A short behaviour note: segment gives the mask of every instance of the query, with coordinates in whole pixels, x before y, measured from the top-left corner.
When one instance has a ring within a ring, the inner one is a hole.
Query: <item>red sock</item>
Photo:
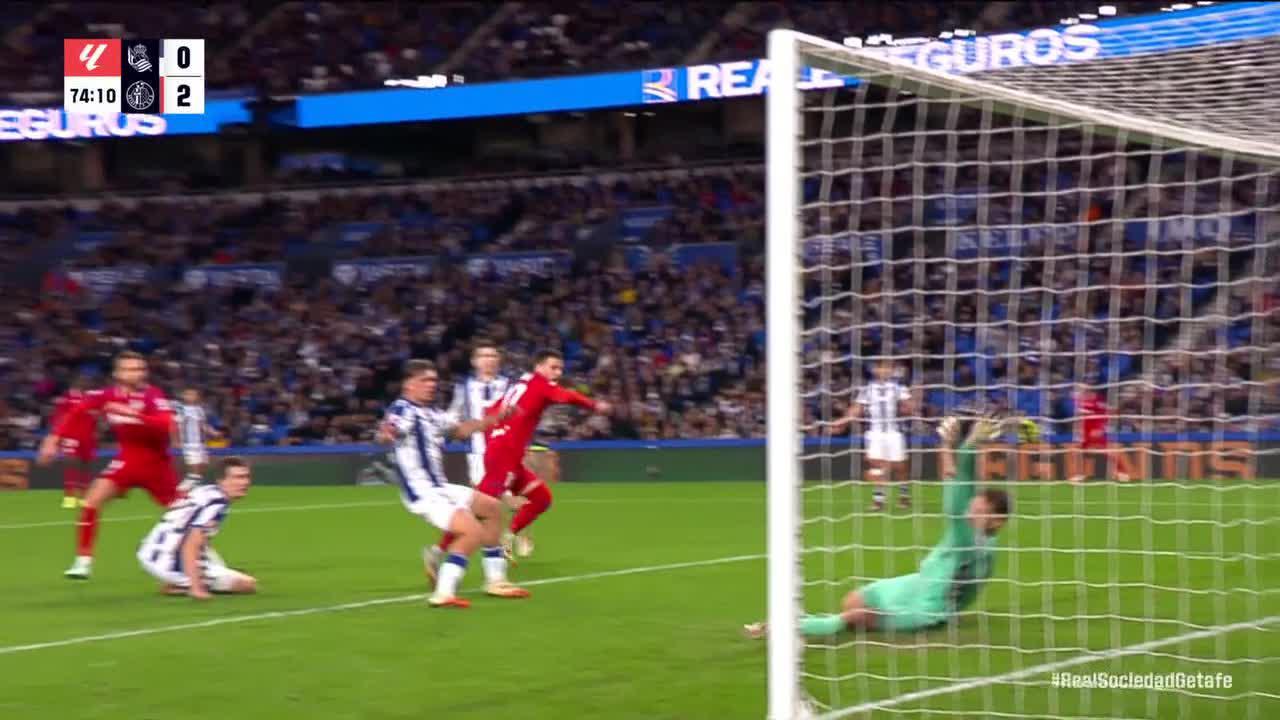
[[[92,556],[94,548],[98,523],[98,509],[86,506],[82,511],[80,520],[78,524],[78,534],[77,555],[82,556]]]
[[[78,464],[70,463],[63,467],[64,493],[65,496],[77,496],[80,485],[81,472]]]
[[[519,533],[550,507],[552,498],[549,488],[544,483],[529,491],[524,497],[528,500],[515,514],[510,525],[511,533]]]
[[[442,551],[447,552],[450,546],[456,538],[456,535],[451,532],[447,531],[443,533],[437,547]]]

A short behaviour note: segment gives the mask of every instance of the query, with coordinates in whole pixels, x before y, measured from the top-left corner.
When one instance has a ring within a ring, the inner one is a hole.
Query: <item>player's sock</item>
[[[517,534],[526,528],[539,516],[550,507],[552,499],[551,493],[545,484],[534,488],[525,495],[527,502],[516,513],[511,522],[510,530],[513,534]]]
[[[878,487],[873,490],[873,503],[877,506],[883,505],[884,501],[884,494],[883,490]]]
[[[467,568],[468,562],[466,557],[458,553],[449,553],[440,569],[435,593],[436,597],[445,598],[456,596],[458,585]]]
[[[505,582],[507,578],[507,562],[502,546],[485,546],[483,550],[483,556],[482,565],[486,584]]]
[[[83,557],[89,557],[93,555],[98,524],[98,509],[89,507],[84,507],[81,512],[81,516],[78,524],[77,543],[77,555]]]
[[[804,616],[800,622],[800,630],[802,635],[810,637],[829,637],[837,634],[846,627],[843,618],[839,615]]]
[[[442,552],[447,552],[449,548],[456,539],[456,535],[446,530],[442,535],[440,540],[435,547],[439,548]]]
[[[910,495],[909,485],[905,483],[902,483],[897,486],[898,490],[899,497],[906,497]]]
[[[64,493],[64,497],[76,497],[79,485],[79,468],[75,467],[69,465],[63,469]]]

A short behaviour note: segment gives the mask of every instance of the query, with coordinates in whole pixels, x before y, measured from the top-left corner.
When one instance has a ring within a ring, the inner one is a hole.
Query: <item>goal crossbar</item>
[[[1040,121],[1053,117],[1124,129],[1132,139],[1166,140],[1215,152],[1226,151],[1241,156],[1280,163],[1280,143],[1254,140],[1223,133],[1213,133],[1076,102],[1068,102],[1000,85],[971,76],[948,73],[915,64],[903,59],[872,50],[851,48],[825,39],[789,30],[774,30],[793,48],[791,52],[804,57],[808,66],[855,78],[868,73],[894,77],[895,87],[924,97],[943,97],[962,102],[968,97],[974,104],[991,103],[995,111],[1013,115],[1014,107],[1023,118]],[[776,78],[785,77],[775,69]]]

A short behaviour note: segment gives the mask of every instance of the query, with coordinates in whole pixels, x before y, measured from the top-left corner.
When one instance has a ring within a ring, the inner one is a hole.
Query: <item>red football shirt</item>
[[[172,408],[159,389],[148,385],[137,391],[132,391],[116,386],[88,392],[80,403],[73,407],[54,430],[55,436],[68,436],[68,429],[76,424],[81,416],[94,412],[102,413],[120,445],[120,456],[123,461],[160,459],[167,463],[173,422]],[[138,411],[138,416],[125,415],[105,412],[104,407],[109,403],[126,404]]]
[[[595,401],[575,391],[563,388],[536,373],[527,373],[508,389],[501,400],[488,408],[486,414],[497,413],[512,405],[516,408],[512,415],[489,430],[487,440],[491,447],[498,447],[523,453],[530,443],[544,411],[550,406],[556,404],[573,404],[592,410],[596,408]]]
[[[1077,397],[1077,412],[1081,419],[1083,435],[1089,437],[1105,432],[1107,421],[1107,407],[1098,393],[1084,392]]]
[[[51,426],[56,428],[63,424],[64,419],[71,418],[71,422],[66,425],[65,432],[58,433],[59,436],[73,439],[82,444],[92,442],[95,438],[96,432],[96,419],[95,414],[90,412],[78,413],[72,416],[72,410],[84,400],[86,393],[78,389],[69,389],[66,393],[59,397],[55,402]]]

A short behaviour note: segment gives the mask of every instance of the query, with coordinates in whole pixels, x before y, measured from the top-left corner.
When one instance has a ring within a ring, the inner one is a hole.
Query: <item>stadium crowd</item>
[[[52,273],[40,291],[5,293],[0,310],[17,321],[0,328],[0,387],[4,387],[3,447],[32,447],[52,399],[76,372],[102,372],[110,355],[129,345],[152,356],[156,381],[171,394],[187,384],[201,388],[214,421],[236,445],[364,441],[406,357],[432,356],[454,377],[466,372],[470,343],[489,336],[507,351],[507,371],[519,372],[539,346],[563,349],[572,382],[615,401],[622,409],[614,418],[586,420],[562,411],[546,430],[550,437],[753,437],[763,433],[762,177],[758,168],[722,168],[699,175],[649,174],[602,183],[438,189],[332,192],[299,201],[286,195],[240,207],[218,198],[104,206],[96,212],[27,209],[6,217],[7,248],[25,233],[110,232],[109,238],[73,263],[89,269],[141,263],[150,268],[147,280],[97,295],[66,274]],[[1044,419],[1049,429],[1068,430],[1072,384],[1079,379],[1107,387],[1123,428],[1140,429],[1154,415],[1156,430],[1246,428],[1249,416],[1276,412],[1276,354],[1247,349],[1275,347],[1280,334],[1274,251],[1258,266],[1248,249],[1205,253],[1202,246],[1132,255],[1115,264],[1104,222],[1091,235],[1089,248],[1032,246],[1019,257],[929,260],[930,246],[895,241],[857,258],[846,244],[823,260],[838,267],[825,284],[810,282],[807,322],[834,332],[814,335],[805,359],[812,364],[806,421],[838,415],[881,354],[897,358],[905,382],[918,389],[926,419],[981,399]],[[385,278],[368,285],[311,276],[290,279],[280,288],[192,286],[182,278],[191,266],[287,260],[292,246],[313,244],[329,224],[359,218],[389,226],[345,247],[347,256],[380,257],[430,252],[443,260],[427,278]],[[583,223],[609,228],[627,211],[659,204],[675,206],[643,239],[649,260],[631,257],[632,243],[618,242],[606,264],[556,265],[549,275],[476,271],[459,259],[467,253],[571,249]],[[729,240],[737,249],[733,262],[680,263],[672,252],[678,244]],[[1233,280],[1221,311],[1231,319],[1196,332],[1178,332],[1211,307],[1220,270]],[[1252,396],[1242,380],[1271,383]],[[1149,262],[1158,283],[1146,283]]]

